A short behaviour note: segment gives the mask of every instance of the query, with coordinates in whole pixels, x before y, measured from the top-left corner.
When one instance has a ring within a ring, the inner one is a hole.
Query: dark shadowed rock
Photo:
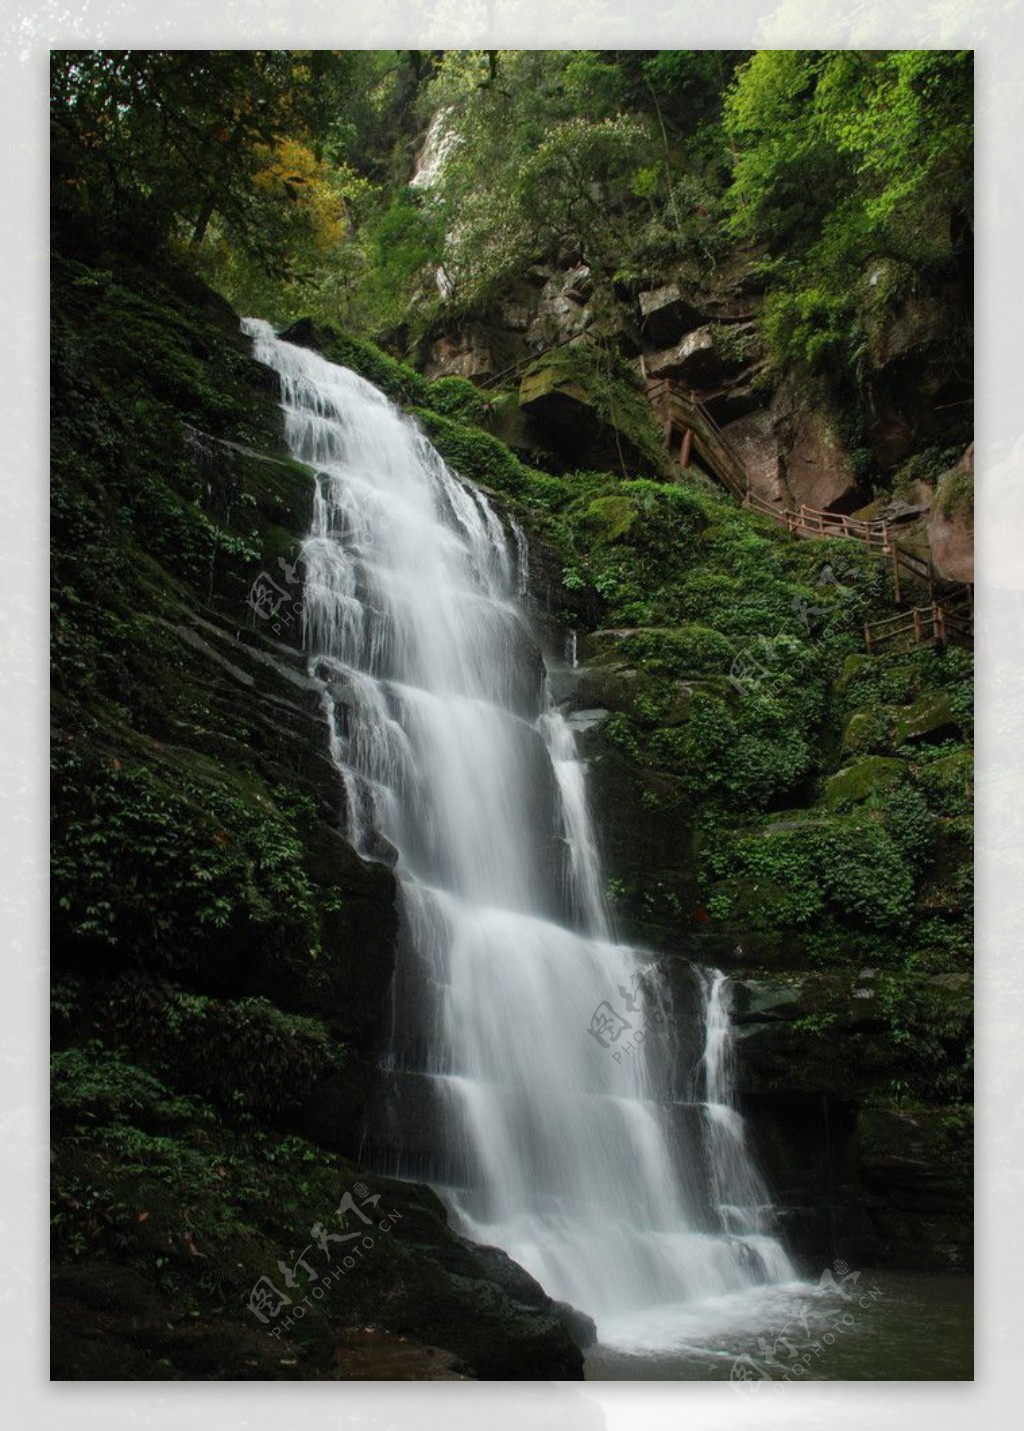
[[[690,301],[684,298],[678,284],[668,284],[658,288],[640,293],[638,300],[640,309],[643,335],[650,343],[663,348],[679,341],[683,334],[699,325],[701,321],[700,312]]]

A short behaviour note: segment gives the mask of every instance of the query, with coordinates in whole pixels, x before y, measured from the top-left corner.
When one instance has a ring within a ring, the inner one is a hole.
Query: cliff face
[[[301,579],[294,568],[311,509],[313,474],[285,456],[273,381],[250,356],[235,314],[209,290],[155,261],[79,249],[75,258],[56,257],[53,271],[54,813],[53,887],[55,1378],[283,1379],[391,1376],[495,1378],[580,1377],[581,1357],[543,1291],[505,1259],[475,1250],[448,1231],[442,1206],[428,1190],[363,1173],[352,1160],[399,936],[394,880],[386,864],[361,861],[341,836],[342,789],[329,756],[319,688],[307,677],[301,650]],[[315,1234],[346,1194],[355,1196],[369,1245],[351,1270]],[[284,1300],[261,1300],[267,1278]]]
[[[900,500],[931,506],[945,470],[972,472],[963,458],[971,433],[969,281],[912,274],[886,260],[866,266],[857,299],[858,320],[867,334],[860,389],[846,392],[800,368],[771,364],[759,327],[766,295],[761,252],[741,245],[704,270],[681,265],[596,296],[589,268],[574,259],[537,265],[468,321],[438,317],[414,354],[414,362],[432,378],[455,374],[487,388],[518,385],[519,423],[504,410],[494,429],[531,460],[636,472],[670,475],[649,453],[638,453],[627,424],[601,424],[600,380],[575,369],[571,391],[558,371],[593,344],[617,353],[642,382],[671,380],[701,403],[743,461],[752,491],[772,504],[851,513]],[[939,575],[952,581],[974,581],[970,537],[935,522],[920,530],[924,550],[933,549]],[[697,455],[692,466],[710,471]]]

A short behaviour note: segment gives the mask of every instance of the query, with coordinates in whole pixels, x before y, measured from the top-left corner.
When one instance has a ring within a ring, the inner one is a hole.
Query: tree
[[[970,242],[972,111],[972,75],[970,52],[764,51],[740,67],[725,103],[725,126],[732,150],[732,183],[726,198],[733,236],[757,241],[767,252],[771,286],[765,309],[765,330],[775,362],[828,371],[843,385],[856,384],[871,325],[886,305],[904,300],[909,286],[928,276],[939,279],[961,274],[963,253]],[[865,292],[865,275],[870,267],[887,278]]]
[[[58,51],[53,54],[51,100],[56,208],[85,209],[95,222],[132,220],[166,236],[184,238],[198,248],[216,216],[231,238],[245,245],[269,267],[286,271],[289,256],[280,231],[294,229],[293,217],[323,220],[323,188],[318,202],[304,204],[315,172],[333,98],[342,87],[352,63],[343,51]],[[267,183],[268,168],[288,144],[307,147],[312,159],[292,183]]]

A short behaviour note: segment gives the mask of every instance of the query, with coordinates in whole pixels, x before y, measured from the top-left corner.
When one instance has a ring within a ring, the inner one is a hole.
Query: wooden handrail
[[[647,379],[647,399],[663,419],[666,445],[670,444],[672,431],[682,429],[685,444],[687,433],[693,434],[687,446],[687,457],[695,442],[709,468],[738,499],[742,500],[749,488],[749,479],[743,459],[706,407],[697,397],[693,390],[684,390],[681,384],[667,378]]]
[[[888,524],[884,521],[873,522],[809,507],[803,503],[797,512],[779,506],[748,490],[743,499],[745,505],[786,525],[789,531],[814,536],[841,536],[863,541],[869,548],[884,556],[891,551],[888,534]]]
[[[934,602],[926,606],[916,606],[911,611],[880,619],[864,625],[865,647],[869,654],[880,646],[902,638],[908,638],[912,646],[947,644],[954,638],[959,644],[970,645],[973,641],[973,622],[943,603]]]

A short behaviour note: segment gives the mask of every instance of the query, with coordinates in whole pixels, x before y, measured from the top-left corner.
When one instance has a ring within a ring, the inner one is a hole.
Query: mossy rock
[[[616,542],[628,533],[636,515],[636,507],[628,497],[620,494],[596,498],[588,507],[583,519],[583,525],[595,546]]]
[[[854,653],[847,657],[844,663],[840,674],[836,682],[836,690],[845,691],[861,675],[871,670],[874,663],[874,657],[863,653]]]
[[[825,804],[831,809],[838,809],[862,802],[875,793],[892,787],[906,778],[907,767],[905,762],[896,758],[880,756],[869,756],[840,770],[826,781],[824,794]]]
[[[908,707],[896,712],[894,728],[894,739],[896,746],[945,735],[960,733],[960,723],[953,709],[951,697],[948,691],[927,691]]]
[[[546,354],[528,367],[521,380],[519,400],[521,409],[532,417],[555,449],[576,463],[623,475],[667,476],[667,461],[652,411],[644,395],[623,378],[600,371],[600,356],[586,349],[578,350],[566,347]]]
[[[918,772],[918,780],[933,807],[940,813],[949,816],[970,816],[973,810],[974,776],[974,750],[964,748],[922,765]]]
[[[637,701],[651,686],[652,680],[649,674],[624,663],[608,660],[580,670],[575,693],[576,698],[582,708],[596,708],[628,715],[636,714]]]
[[[862,754],[888,752],[893,749],[893,712],[887,707],[873,705],[859,708],[851,713],[844,726],[842,745],[844,751],[853,754]]]

